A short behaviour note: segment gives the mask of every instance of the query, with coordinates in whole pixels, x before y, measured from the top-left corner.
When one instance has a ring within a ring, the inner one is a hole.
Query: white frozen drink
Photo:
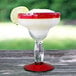
[[[50,28],[58,24],[60,20],[60,13],[57,13],[51,10],[45,9],[32,9],[32,10],[26,13],[20,13],[18,16],[18,23],[23,26],[27,28],[28,28],[29,32],[33,38],[37,40],[41,40],[45,38],[46,37],[48,32]]]

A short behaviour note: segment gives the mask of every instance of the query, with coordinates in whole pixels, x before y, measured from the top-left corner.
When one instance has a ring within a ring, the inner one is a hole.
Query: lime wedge
[[[26,7],[24,6],[20,6],[15,8],[11,11],[10,17],[12,22],[16,24],[18,24],[18,14],[21,13],[25,13],[29,11],[30,10]]]

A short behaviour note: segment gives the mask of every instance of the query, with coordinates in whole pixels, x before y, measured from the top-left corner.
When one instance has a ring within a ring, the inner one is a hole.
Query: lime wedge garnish
[[[29,11],[30,10],[26,7],[24,6],[20,6],[15,8],[11,11],[10,17],[12,22],[16,24],[18,24],[18,14],[21,13],[25,13]]]

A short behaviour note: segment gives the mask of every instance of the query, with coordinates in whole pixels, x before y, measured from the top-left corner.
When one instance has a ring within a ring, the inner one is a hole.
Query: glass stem
[[[43,62],[44,58],[44,50],[42,46],[42,41],[38,41],[36,40],[35,42],[34,53],[35,62]]]

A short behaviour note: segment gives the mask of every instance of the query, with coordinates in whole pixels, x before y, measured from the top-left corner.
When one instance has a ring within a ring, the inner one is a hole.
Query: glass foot
[[[50,71],[54,69],[54,66],[51,65],[43,62],[37,62],[27,65],[24,66],[24,69],[28,71],[39,72]]]

